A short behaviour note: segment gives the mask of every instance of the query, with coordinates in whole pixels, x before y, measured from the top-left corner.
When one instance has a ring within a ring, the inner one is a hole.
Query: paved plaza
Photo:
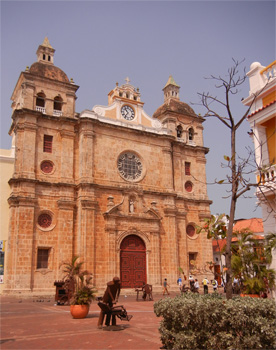
[[[154,295],[154,301],[136,301],[135,295],[125,296],[121,294],[118,305],[124,305],[128,313],[133,316],[130,322],[122,322],[118,318],[116,330],[98,329],[97,324],[100,309],[95,301],[91,305],[88,317],[84,319],[72,319],[70,312],[70,306],[63,306],[55,305],[54,299],[42,299],[38,298],[30,299],[22,299],[7,297],[1,297],[1,349],[79,349],[141,349],[145,350],[149,349],[158,349],[162,346],[158,329],[160,321],[153,312],[153,303],[164,296],[160,295]],[[176,296],[176,293],[171,293],[170,297]]]

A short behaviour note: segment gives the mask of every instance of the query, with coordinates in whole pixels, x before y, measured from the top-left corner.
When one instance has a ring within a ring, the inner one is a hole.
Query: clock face
[[[135,116],[134,111],[130,106],[126,105],[121,108],[121,114],[124,119],[129,120],[133,120]]]

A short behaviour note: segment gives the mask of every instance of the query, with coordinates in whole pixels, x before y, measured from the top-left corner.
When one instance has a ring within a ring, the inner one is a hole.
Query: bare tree
[[[240,75],[239,69],[244,60],[240,62],[234,59],[232,67],[228,69],[228,73],[225,78],[218,76],[218,77],[211,75],[210,79],[214,81],[216,89],[222,89],[224,93],[223,99],[208,93],[198,93],[201,101],[200,103],[206,110],[204,117],[215,117],[228,128],[231,136],[231,152],[230,156],[224,156],[230,171],[226,179],[216,182],[220,184],[225,183],[230,184],[231,189],[229,198],[231,198],[229,218],[229,225],[226,238],[227,240],[225,255],[226,271],[226,295],[227,299],[232,299],[232,279],[231,256],[231,245],[234,221],[237,202],[239,198],[252,188],[257,187],[261,189],[263,185],[260,175],[258,182],[251,182],[249,174],[256,170],[256,168],[250,171],[246,169],[255,164],[254,154],[250,151],[247,158],[242,158],[237,155],[236,144],[236,138],[237,130],[246,119],[255,100],[260,92],[254,96],[250,105],[242,116],[237,118],[232,112],[232,107],[230,101],[231,96],[239,93],[239,87],[246,81],[245,67]],[[222,108],[225,114],[217,112]]]

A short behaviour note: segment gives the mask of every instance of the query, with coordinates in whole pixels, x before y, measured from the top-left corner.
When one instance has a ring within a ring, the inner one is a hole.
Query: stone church
[[[210,216],[210,201],[207,195],[205,168],[207,148],[203,144],[203,118],[197,115],[191,107],[179,99],[179,87],[171,76],[163,89],[164,102],[151,117],[145,112],[139,89],[134,87],[127,78],[125,84],[115,86],[108,94],[107,106],[95,105],[93,109],[76,113],[75,108],[76,94],[78,87],[62,70],[54,65],[54,49],[46,38],[37,50],[37,61],[20,74],[12,96],[12,121],[10,133],[15,138],[15,163],[13,175],[10,180],[11,194],[9,199],[10,219],[5,276],[5,293],[55,293],[54,281],[62,278],[61,265],[76,255],[83,259],[86,269],[93,273],[95,286],[100,290],[116,275],[121,278],[123,288],[135,288],[146,282],[153,285],[154,290],[160,290],[165,277],[171,286],[175,286],[181,267],[187,276],[189,271],[196,268],[198,279],[205,277],[206,263],[212,261],[212,244],[203,233],[197,234],[196,227]]]

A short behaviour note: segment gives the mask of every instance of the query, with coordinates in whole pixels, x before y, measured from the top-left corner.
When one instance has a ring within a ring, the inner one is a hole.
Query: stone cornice
[[[84,199],[82,199],[80,200],[81,206],[84,209],[90,209],[95,210],[97,208],[98,204],[98,202],[96,201]]]
[[[59,209],[68,210],[73,210],[75,207],[75,202],[70,200],[59,200],[57,201]]]
[[[73,183],[68,183],[60,182],[52,183],[54,182],[43,181],[36,179],[27,178],[21,177],[13,177],[8,181],[9,185],[16,184],[21,182],[25,182],[32,183],[36,185],[42,185],[50,187],[52,186],[55,187],[63,187],[61,186],[67,187],[71,187],[75,188],[77,186]]]
[[[8,202],[10,207],[24,206],[25,207],[35,207],[38,201],[37,198],[32,197],[16,196],[12,196],[8,198]]]

